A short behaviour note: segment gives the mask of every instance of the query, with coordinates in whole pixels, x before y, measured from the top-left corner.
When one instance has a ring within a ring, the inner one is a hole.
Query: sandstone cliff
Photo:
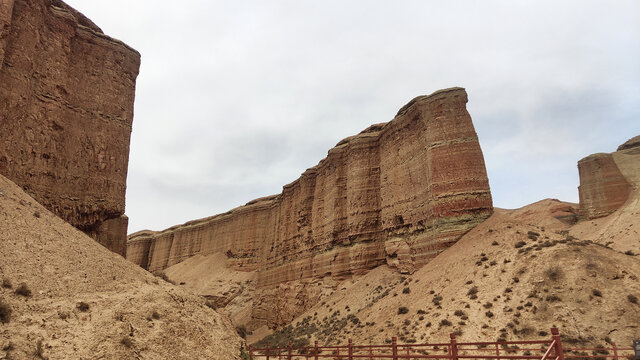
[[[58,0],[2,0],[0,7],[0,173],[16,183],[47,208],[66,221],[90,235],[110,249],[124,256],[126,251],[126,232],[128,220],[124,215],[126,181],[135,87],[141,56],[128,46],[103,34],[99,28],[84,16]]]
[[[284,187],[281,194],[255,200],[221,215],[194,221],[159,232],[146,231],[130,235],[126,258],[153,272],[157,272],[197,254],[225,253],[231,258],[230,266],[237,270],[250,271],[257,270],[257,294],[254,299],[253,317],[273,325],[282,324],[313,304],[322,288],[316,280],[328,276],[342,278],[365,272],[379,265],[387,263],[403,272],[411,273],[457,241],[462,235],[492,214],[492,202],[482,152],[469,114],[466,109],[467,95],[463,88],[451,88],[414,99],[401,109],[391,122],[371,126],[359,134],[340,141],[318,165],[305,171],[300,178]]]
[[[609,215],[627,202],[635,186],[630,180],[634,176],[622,173],[620,163],[630,156],[640,153],[640,136],[636,136],[618,147],[617,151],[613,153],[597,153],[584,158],[578,162],[580,181],[579,191],[580,203],[580,212],[583,217],[593,219]]]

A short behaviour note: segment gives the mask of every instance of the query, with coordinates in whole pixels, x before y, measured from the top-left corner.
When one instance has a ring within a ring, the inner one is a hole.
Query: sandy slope
[[[462,340],[483,340],[534,338],[546,337],[550,327],[558,326],[568,343],[602,343],[606,337],[620,344],[631,345],[631,340],[640,336],[640,305],[629,301],[629,294],[640,299],[640,257],[627,255],[620,251],[580,239],[573,239],[568,234],[569,225],[557,220],[556,216],[571,212],[572,205],[554,200],[545,200],[517,210],[497,210],[493,216],[464,236],[461,240],[418,271],[401,282],[381,281],[375,271],[359,278],[353,288],[368,286],[371,290],[365,295],[359,291],[337,292],[296,319],[287,333],[312,340],[319,339],[321,343],[344,343],[349,336],[361,343],[381,343],[397,335],[402,342],[447,340],[450,332],[457,332]],[[401,307],[407,307],[407,314],[397,314]],[[475,287],[478,291],[474,296],[470,290]],[[380,298],[388,290],[388,295]]]
[[[204,297],[217,307],[218,311],[230,317],[233,323],[238,326],[247,326],[251,319],[252,299],[251,295],[255,290],[256,272],[245,272],[233,270],[227,266],[228,259],[226,255],[221,253],[206,255],[197,255],[168,268],[164,272],[172,281],[189,291]]]
[[[204,305],[203,299],[155,277],[101,246],[93,240],[49,212],[4,177],[0,176],[0,277],[11,283],[11,288],[0,286],[0,302],[12,309],[8,323],[0,323],[0,358],[33,358],[40,341],[43,356],[52,359],[122,359],[127,358],[160,359],[201,358],[233,360],[238,355],[241,342],[229,320]],[[33,292],[31,297],[18,296],[14,291],[22,282]],[[76,308],[81,301],[89,305],[87,312]],[[124,338],[130,345],[122,344]]]

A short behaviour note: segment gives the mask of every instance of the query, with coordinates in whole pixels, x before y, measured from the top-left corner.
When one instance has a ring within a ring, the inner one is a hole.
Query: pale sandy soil
[[[57,359],[181,359],[187,358],[236,359],[242,342],[228,318],[206,307],[204,299],[159,279],[101,246],[96,242],[49,212],[4,177],[0,176],[0,278],[7,281],[6,287],[0,287],[0,302],[12,311],[7,322],[0,322],[0,359],[34,359],[40,344],[42,358]],[[15,290],[24,282],[33,295],[27,297],[15,294]],[[82,301],[89,306],[84,312],[77,307]]]

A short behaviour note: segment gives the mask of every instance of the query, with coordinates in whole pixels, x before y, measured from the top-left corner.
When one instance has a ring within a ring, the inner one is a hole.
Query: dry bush
[[[10,322],[12,309],[9,306],[9,305],[0,300],[0,323],[1,323],[5,324]]]
[[[10,289],[12,288],[12,284],[10,280],[6,278],[4,278],[2,282],[2,287],[5,288]]]
[[[125,347],[130,348],[133,346],[133,342],[131,338],[128,336],[123,336],[120,342],[120,344],[124,345]]]
[[[25,297],[29,297],[32,295],[31,291],[26,284],[27,283],[23,283],[15,290],[15,294],[20,295]]]
[[[557,266],[553,266],[545,270],[544,274],[549,280],[553,281],[557,281],[561,277],[563,273],[561,269]]]
[[[82,312],[86,312],[90,309],[90,305],[88,303],[81,301],[76,304],[76,308],[80,311]]]
[[[403,306],[398,308],[398,312],[399,316],[401,314],[407,314],[409,311],[410,310],[406,307]]]
[[[635,295],[629,294],[627,297],[628,301],[634,304],[638,304],[638,299]]]

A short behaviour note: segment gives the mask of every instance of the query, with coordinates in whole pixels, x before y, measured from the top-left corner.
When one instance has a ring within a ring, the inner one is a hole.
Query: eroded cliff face
[[[622,173],[619,163],[624,160],[630,155],[640,154],[640,136],[636,136],[618,147],[617,151],[613,153],[597,153],[581,159],[578,163],[578,167],[580,179],[579,193],[580,203],[580,214],[587,219],[592,219],[606,216],[615,211],[627,202],[634,186],[633,182],[629,182],[632,176]]]
[[[230,266],[238,270],[257,271],[257,293],[254,299],[253,318],[273,326],[284,324],[315,303],[325,283],[319,280],[325,277],[344,278],[362,273],[386,263],[406,273],[411,273],[457,241],[462,235],[487,218],[492,212],[492,201],[482,153],[470,116],[466,109],[467,95],[463,88],[452,88],[416,98],[401,109],[391,122],[371,126],[359,134],[339,142],[318,165],[304,172],[299,179],[285,186],[281,194],[259,199],[220,215],[191,222],[156,233],[147,231],[129,237],[127,258],[155,273],[196,254],[226,253],[231,259]]]
[[[0,173],[19,185],[44,206],[115,252],[125,255],[127,219],[124,215],[126,180],[135,86],[141,55],[124,44],[107,36],[91,21],[61,1],[53,0],[2,0],[0,7]]]

